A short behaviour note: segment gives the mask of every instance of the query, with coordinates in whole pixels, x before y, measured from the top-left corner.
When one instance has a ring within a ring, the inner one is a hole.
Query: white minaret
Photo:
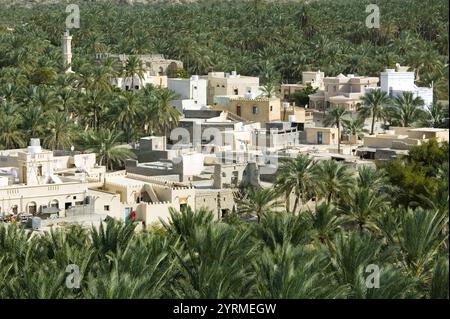
[[[72,56],[71,45],[72,37],[69,33],[69,30],[66,28],[63,34],[62,40],[63,44],[63,61],[64,65],[68,65],[69,66],[65,73],[72,73],[71,65],[72,61]]]

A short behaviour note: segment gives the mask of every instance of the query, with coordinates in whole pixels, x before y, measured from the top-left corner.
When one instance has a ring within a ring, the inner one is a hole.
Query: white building
[[[168,88],[178,94],[180,98],[171,102],[181,113],[185,110],[195,110],[206,109],[207,103],[207,80],[201,79],[197,75],[193,75],[190,79],[168,79],[167,86]]]
[[[421,97],[424,101],[425,106],[429,106],[433,101],[433,89],[425,87],[419,87],[414,83],[415,79],[415,75],[414,72],[407,72],[408,67],[403,67],[398,64],[396,69],[385,69],[385,71],[380,73],[380,85],[382,90],[388,93],[391,97],[395,97],[400,95],[404,92],[408,91],[413,93],[415,97]]]
[[[211,72],[206,76],[202,76],[201,78],[208,80],[207,101],[209,105],[213,105],[215,96],[242,96],[247,93],[253,93],[259,96],[260,92],[259,87],[260,86],[258,77],[253,77],[240,75],[235,70],[230,73],[218,72]]]
[[[125,91],[132,90],[132,89],[137,90],[143,88],[145,85],[150,84],[156,87],[163,88],[167,88],[167,83],[168,79],[166,75],[154,75],[149,71],[145,71],[143,75],[144,75],[142,79],[136,75],[133,77],[117,77],[111,79],[111,84]]]

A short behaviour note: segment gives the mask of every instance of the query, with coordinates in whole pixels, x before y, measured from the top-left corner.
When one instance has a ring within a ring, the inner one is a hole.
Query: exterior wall
[[[312,95],[310,95],[311,107],[322,110],[326,109],[331,105],[335,106],[339,105],[343,106],[350,111],[356,111],[361,98],[369,88],[376,88],[379,81],[378,77],[364,77],[360,76],[356,77],[350,74],[346,76],[341,74],[335,77],[328,77],[324,78],[324,89]]]
[[[216,190],[200,191],[196,193],[196,199],[195,210],[203,209],[207,209],[212,211],[217,219],[222,218],[224,214],[232,212],[235,204],[234,198],[233,191],[229,189],[219,189],[221,190]]]
[[[192,176],[201,174],[204,169],[204,155],[200,153],[195,153],[191,154],[186,154],[174,159],[174,172],[182,176]]]
[[[151,54],[149,55],[138,55],[138,57],[141,61],[143,67],[149,74],[154,76],[159,75],[169,75],[178,69],[183,69],[183,63],[178,60],[165,59],[164,55],[158,54]],[[129,56],[125,54],[113,54],[107,53],[105,54],[97,54],[96,57],[97,59],[106,58],[113,58],[123,63],[125,63]]]
[[[167,88],[167,84],[168,80],[167,76],[163,75],[152,75],[151,76],[149,72],[145,72],[142,80],[137,76],[127,78],[125,77],[119,77],[111,79],[111,84],[125,91],[130,90],[137,89],[141,89],[148,84],[150,84],[156,87]]]
[[[243,95],[250,92],[254,93],[258,92],[259,88],[259,78],[255,77],[241,76],[237,74],[226,74],[223,72],[211,72],[205,77],[201,77],[208,80],[207,93],[207,101],[208,105],[213,105],[215,96],[233,95]]]
[[[390,135],[384,134],[380,134],[375,136],[366,136],[364,139],[364,147],[383,148],[409,149],[411,146],[420,144],[420,140],[409,138],[405,136]]]
[[[53,166],[53,153],[49,151],[43,151],[38,153],[33,154],[29,152],[18,152],[19,182],[28,185],[34,185],[45,184],[45,179],[54,173]]]
[[[318,144],[317,136],[317,132],[322,132],[322,144],[329,145],[334,145],[338,144],[338,129],[336,128],[305,128],[306,138],[307,143],[310,144]]]
[[[433,92],[432,88],[422,87],[417,87],[414,82],[415,80],[415,76],[414,72],[407,72],[405,71],[399,72],[394,69],[387,69],[383,72],[381,72],[380,77],[381,82],[380,86],[382,90],[388,93],[393,97],[401,95],[404,92],[408,91],[413,93],[415,97],[421,97],[424,101],[425,106],[432,104],[433,100]]]
[[[324,77],[324,72],[320,72],[320,70],[316,72],[312,71],[308,71],[302,72],[302,83],[305,85],[310,84],[313,88],[318,87],[318,88],[322,88],[324,84],[323,81]]]
[[[311,111],[307,111],[304,107],[290,106],[290,107],[286,109],[286,113],[285,114],[283,107],[281,110],[281,116],[282,120],[286,121],[287,120],[292,119],[292,122],[299,123],[308,123],[312,122],[313,118],[313,115]]]
[[[89,189],[88,194],[91,198],[94,205],[94,209],[95,213],[106,214],[112,217],[119,218],[123,215],[123,206],[120,200],[120,196],[117,194],[93,189]]]
[[[84,205],[87,197],[87,183],[75,183],[54,184],[27,186],[12,185],[0,189],[0,202],[1,212],[12,213],[13,206],[17,206],[17,213],[28,213],[31,204],[35,204],[37,212],[40,212],[43,207],[48,207],[53,203],[58,203],[58,207],[64,214],[66,205],[75,206]]]
[[[236,188],[242,185],[251,185],[255,186],[259,185],[260,180],[259,177],[259,171],[256,163],[246,163],[242,164],[214,164],[214,173],[213,178],[214,182],[213,186],[215,189],[230,188]]]
[[[194,100],[195,104],[199,106],[205,106],[207,103],[207,80],[199,79],[198,76],[194,76],[189,79],[168,79],[168,88],[173,91],[180,96],[180,100]]]
[[[228,106],[217,106],[217,108],[223,110],[228,111],[237,115],[248,121],[260,122],[263,128],[267,122],[268,122],[281,120],[281,103],[280,99],[276,98],[270,98],[272,99],[264,98],[247,99],[243,98],[231,98],[229,102]]]

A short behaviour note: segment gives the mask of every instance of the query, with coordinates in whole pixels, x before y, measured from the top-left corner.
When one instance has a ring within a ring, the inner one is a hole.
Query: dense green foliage
[[[110,85],[109,79],[118,74],[128,77],[142,74],[142,70],[133,55],[125,66],[119,66],[109,59],[97,64],[94,54],[103,52],[135,54],[158,53],[183,61],[186,70],[178,70],[178,75],[185,77],[193,73],[203,74],[211,70],[229,71],[234,69],[243,74],[261,76],[267,96],[273,95],[279,82],[295,82],[300,80],[302,71],[319,69],[332,76],[342,72],[376,76],[386,67],[393,67],[396,62],[411,66],[416,72],[419,84],[427,86],[433,83],[436,99],[448,99],[448,1],[434,0],[423,6],[420,0],[400,1],[378,1],[381,12],[381,28],[369,30],[365,25],[367,1],[352,0],[338,1],[323,0],[308,2],[267,2],[260,0],[247,1],[201,1],[192,5],[166,4],[123,6],[105,2],[97,4],[80,1],[81,29],[73,29],[73,69],[75,74],[63,75],[61,36],[67,15],[64,5],[37,5],[31,9],[20,7],[2,7],[0,13],[0,149],[23,147],[30,137],[45,136],[44,146],[53,149],[69,149],[73,144],[77,150],[94,149],[92,134],[104,134],[101,129],[109,129],[116,144],[136,141],[138,137],[154,132],[165,135],[176,123],[178,116],[170,106],[169,101],[173,97],[169,92],[149,87],[143,92],[121,92]],[[403,125],[418,122],[426,125],[441,126],[449,113],[437,104],[430,108],[428,116],[421,114],[405,100],[396,102],[396,107],[381,113],[381,108],[368,105],[374,117],[382,118],[395,125]],[[293,98],[300,104],[306,104],[306,93]],[[124,158],[107,162],[118,168]]]
[[[363,166],[355,174],[342,163],[331,161],[316,162],[304,155],[283,163],[275,189],[250,189],[238,202],[238,213],[258,215],[257,223],[244,222],[234,212],[221,221],[215,221],[212,213],[204,210],[193,212],[189,207],[181,212],[171,211],[171,220],[158,225],[151,225],[143,231],[135,231],[134,223],[126,224],[110,219],[99,228],[86,229],[76,225],[43,233],[32,233],[13,225],[0,224],[0,298],[275,298],[449,298],[448,248],[448,178],[441,174],[444,169],[448,172],[448,145],[439,147],[433,141],[412,150],[408,158],[398,161],[407,167],[411,165],[424,171],[423,181],[434,183],[441,192],[433,198],[423,193],[415,193],[416,203],[397,205],[409,185],[397,182],[395,173],[387,166],[386,170]],[[76,263],[80,270],[80,288],[66,288],[66,266]],[[294,209],[290,211],[276,210],[285,194],[290,192],[297,197]],[[377,266],[380,272],[378,288],[367,286],[367,282],[376,284],[376,279],[368,277]],[[305,204],[314,197],[316,204],[309,208]],[[436,159],[431,163],[426,162],[429,157]],[[410,190],[420,192],[419,188]]]

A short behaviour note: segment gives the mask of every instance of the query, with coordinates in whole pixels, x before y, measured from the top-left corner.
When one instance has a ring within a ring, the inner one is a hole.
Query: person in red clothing
[[[131,211],[129,218],[130,216],[130,220],[134,221],[136,216],[136,215],[135,211]]]

